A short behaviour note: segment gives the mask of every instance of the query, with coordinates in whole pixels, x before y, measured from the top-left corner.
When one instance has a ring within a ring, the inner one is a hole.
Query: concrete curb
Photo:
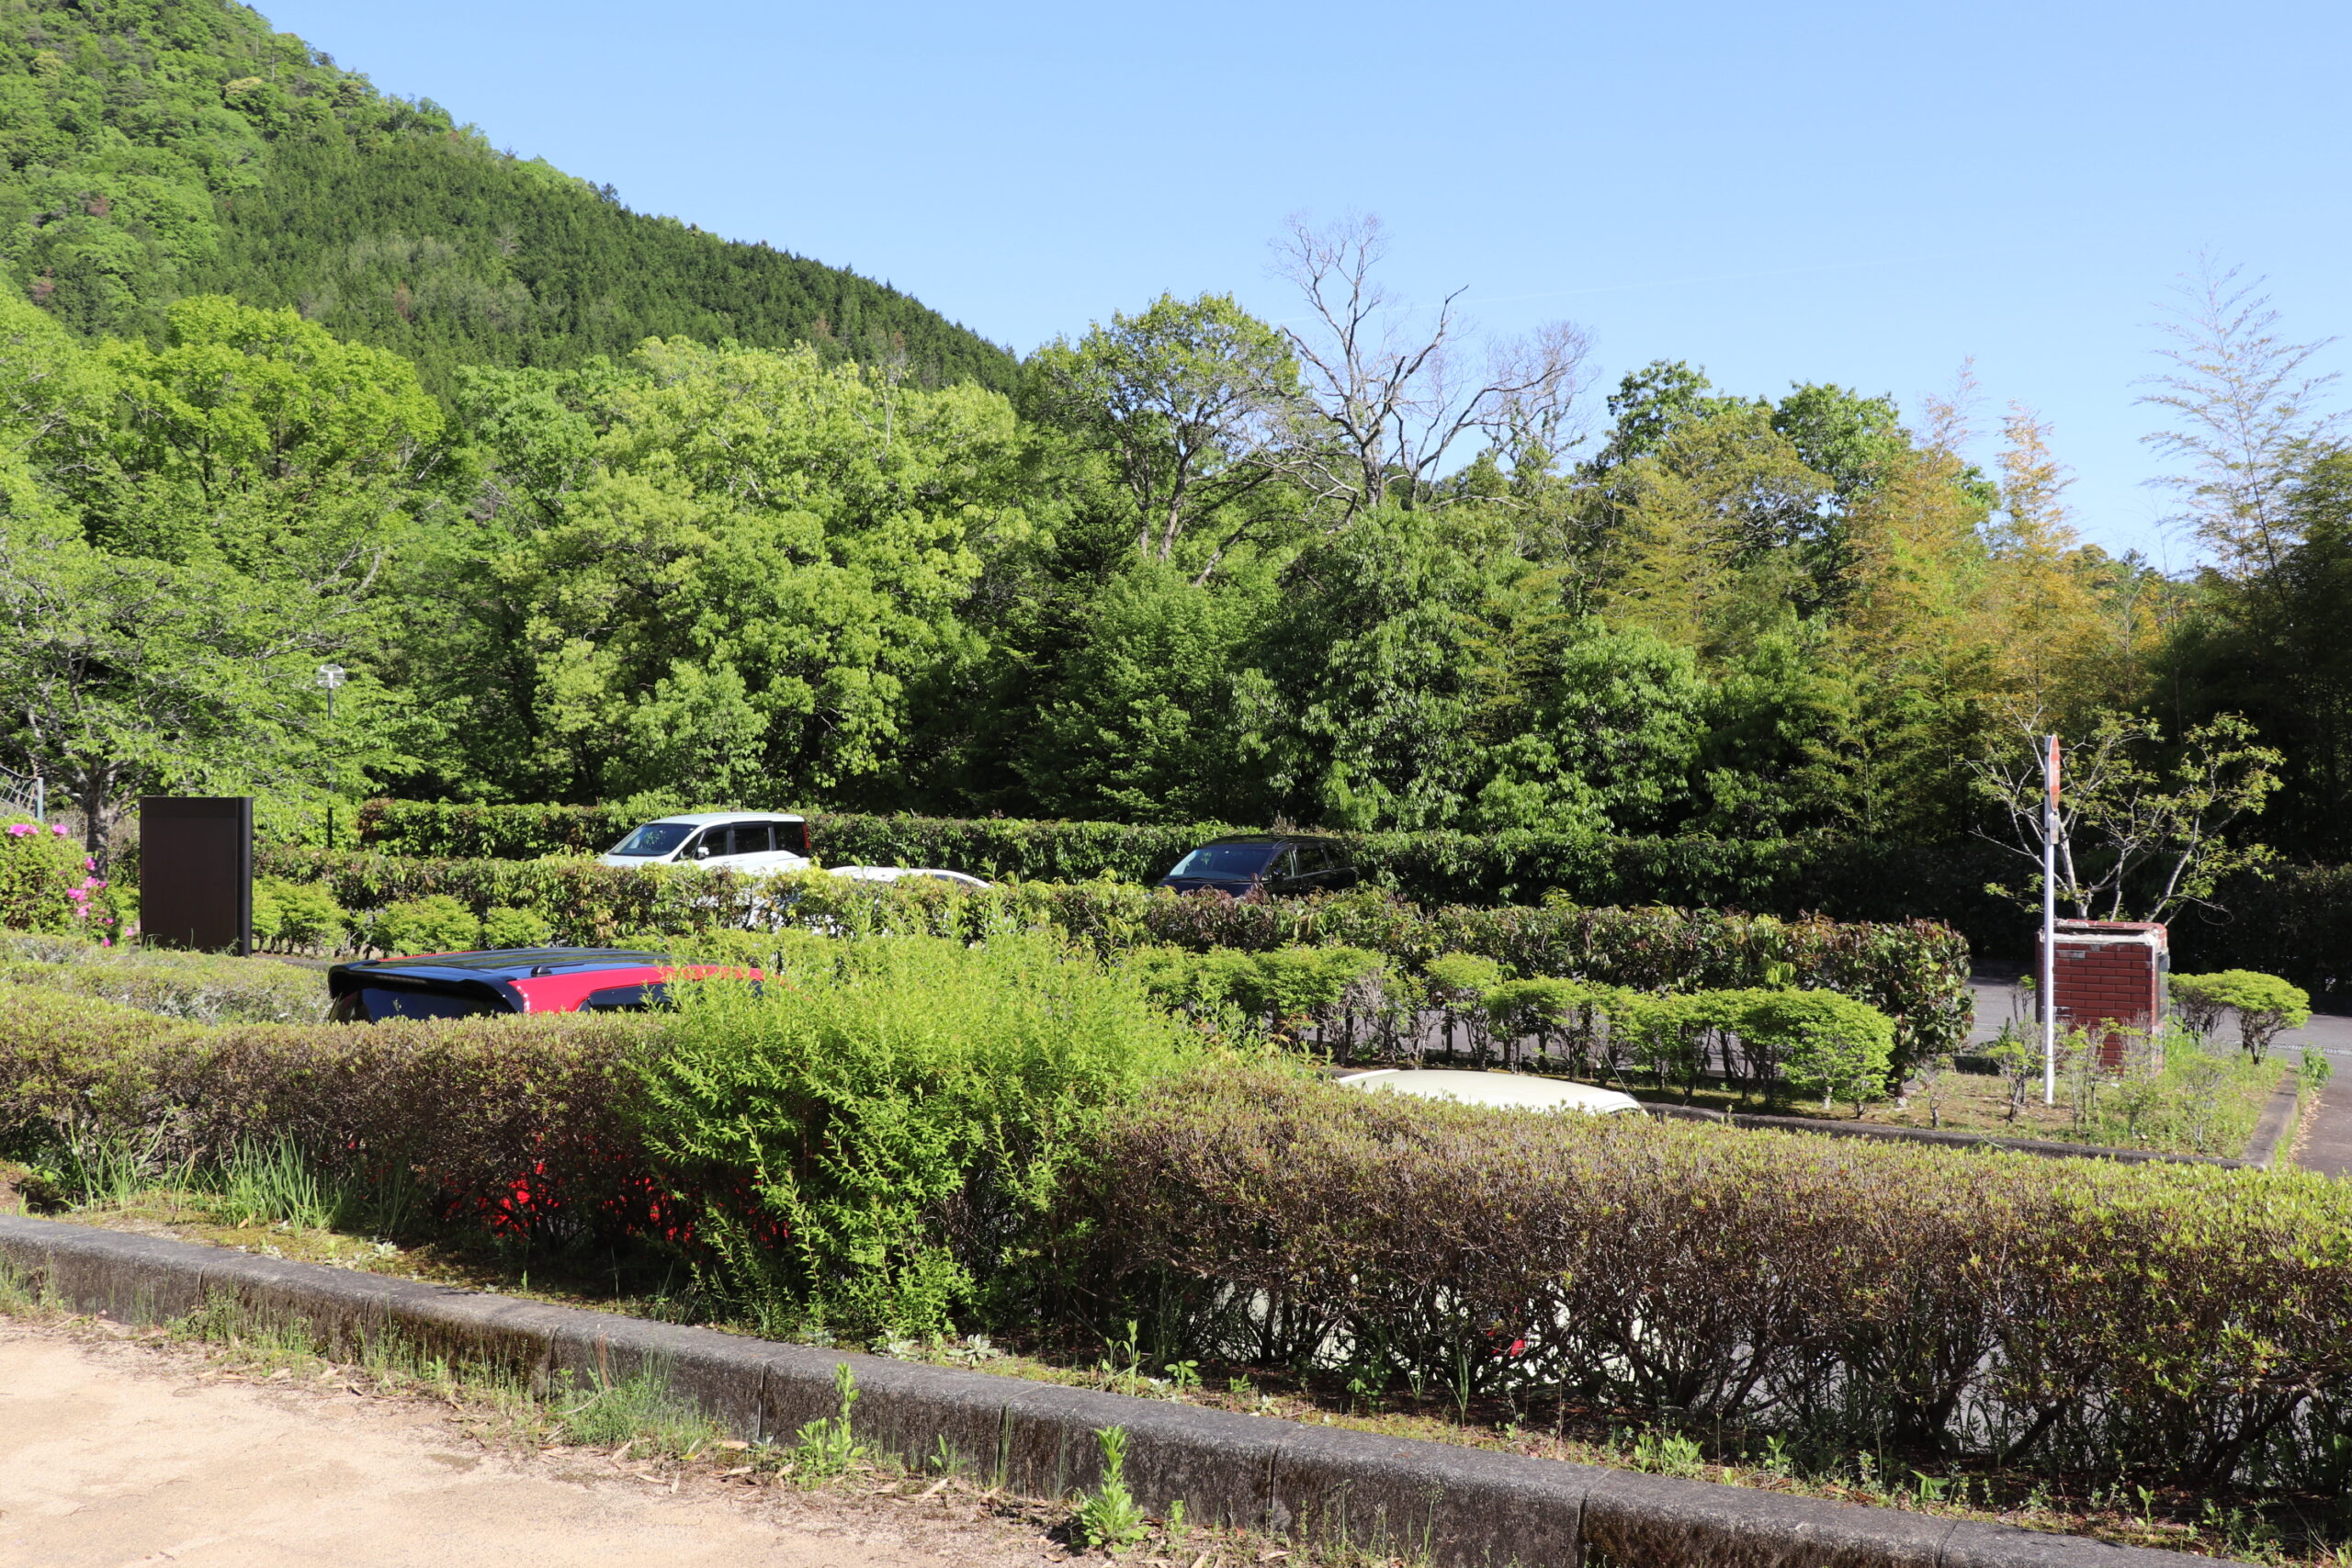
[[[2299,1075],[2289,1073],[2267,1104],[2246,1145],[2242,1163],[2268,1170],[2276,1166],[2280,1141],[2294,1125],[2301,1101]]]
[[[1751,1568],[2234,1568],[2214,1559],[2113,1546],[2078,1538],[1300,1424],[744,1337],[21,1216],[0,1215],[0,1257],[77,1309],[139,1323],[177,1317],[223,1294],[264,1320],[301,1320],[340,1351],[390,1332],[423,1350],[492,1362],[531,1377],[624,1377],[650,1369],[741,1438],[789,1439],[802,1424],[833,1413],[835,1365],[849,1363],[862,1390],[855,1418],[860,1439],[917,1464],[945,1448],[959,1461],[1021,1494],[1060,1499],[1097,1481],[1096,1429],[1116,1425],[1127,1430],[1126,1481],[1149,1512],[1181,1497],[1189,1516],[1312,1542],[1353,1545],[1425,1559],[1438,1568],[1658,1568],[1683,1564]]]
[[[2044,1158],[2089,1158],[2129,1164],[2182,1164],[2230,1168],[2267,1168],[2269,1148],[2255,1158],[2255,1151],[2278,1103],[2275,1093],[2249,1145],[2248,1157],[2236,1159],[2048,1140],[2004,1138],[1982,1134],[1808,1118],[1719,1111],[1702,1107],[1644,1102],[1644,1110],[1663,1118],[1716,1122],[1748,1130],[1767,1130],[1884,1142],[1923,1144],[1944,1147],[2022,1153]]]

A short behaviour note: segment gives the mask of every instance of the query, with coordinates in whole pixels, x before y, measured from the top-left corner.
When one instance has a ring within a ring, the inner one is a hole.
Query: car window
[[[772,825],[765,822],[738,824],[733,830],[733,852],[737,854],[763,853],[772,849]]]
[[[581,1010],[641,1010],[667,1004],[667,985],[659,981],[600,988],[589,993],[581,1004]]]
[[[1333,867],[1334,858],[1329,845],[1318,840],[1300,842],[1296,847],[1302,874],[1326,872]]]
[[[679,846],[694,831],[690,824],[657,822],[640,826],[609,852],[620,855],[654,857],[666,854]]]
[[[806,820],[798,821],[780,821],[775,824],[777,849],[803,855],[809,853],[810,845],[808,827]]]
[[[1288,877],[1298,874],[1300,855],[1295,846],[1284,845],[1271,864],[1265,874],[1270,878]]]
[[[1178,877],[1224,878],[1247,878],[1260,874],[1278,846],[1260,841],[1210,844],[1195,850],[1184,857],[1169,874]]]
[[[722,856],[728,853],[729,829],[723,825],[707,829],[689,853],[694,859]]]
[[[360,994],[361,1006],[371,1022],[390,1019],[433,1019],[471,1016],[505,1010],[477,998],[404,988],[364,987]]]

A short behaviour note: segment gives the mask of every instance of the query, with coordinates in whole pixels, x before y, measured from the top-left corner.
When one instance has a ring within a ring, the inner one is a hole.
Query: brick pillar
[[[2102,1041],[2101,1059],[2109,1066],[2120,1066],[2124,1043],[2119,1030],[2152,1032],[2165,1013],[2165,980],[2169,968],[2167,930],[2162,922],[2056,921],[2053,991],[2056,1022],[2061,1032],[2076,1026],[2098,1033],[2103,1025],[2111,1026]],[[2040,937],[2036,935],[2036,976],[2041,972]]]

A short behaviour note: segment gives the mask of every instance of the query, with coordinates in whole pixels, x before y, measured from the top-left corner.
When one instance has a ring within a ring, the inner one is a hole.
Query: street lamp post
[[[348,676],[346,671],[338,664],[330,663],[318,666],[315,679],[317,686],[326,692],[328,730],[331,742],[336,694]],[[334,818],[333,796],[331,792],[326,810],[326,848],[333,851]]]

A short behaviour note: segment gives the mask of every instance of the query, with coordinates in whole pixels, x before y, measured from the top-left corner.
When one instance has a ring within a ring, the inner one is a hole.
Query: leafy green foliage
[[[1112,1553],[1143,1540],[1148,1533],[1147,1518],[1124,1481],[1124,1465],[1126,1439],[1125,1429],[1114,1426],[1096,1430],[1101,1460],[1101,1479],[1080,1500],[1076,1519],[1076,1530],[1082,1545],[1102,1548]]]
[[[1943,919],[1987,952],[2003,952],[2016,942],[2015,912],[1984,890],[1984,876],[1998,868],[1997,852],[1985,844],[1867,843],[1826,834],[1790,840],[1600,837],[1567,832],[1514,830],[1486,834],[1431,831],[1339,833],[1345,853],[1373,885],[1427,905],[1529,903],[1555,892],[1586,904],[1663,904],[1743,908],[1793,916],[1809,911],[1863,920]],[[995,879],[1152,882],[1197,844],[1235,829],[1216,820],[1160,824],[885,816],[809,812],[812,846],[823,863],[941,866]],[[361,808],[362,843],[396,856],[522,858],[601,852],[665,807],[483,806],[378,799]]]
[[[1894,1022],[1874,1008],[1829,991],[1779,991],[1751,993],[1735,1027],[1750,1050],[1767,1052],[1779,1062],[1793,1087],[1820,1092],[1825,1109],[1836,1099],[1854,1102],[1859,1115],[1863,1102],[1884,1097],[1894,1059]]]
[[[804,1484],[816,1484],[840,1476],[865,1457],[865,1448],[854,1439],[851,1416],[859,1393],[853,1372],[846,1363],[839,1363],[835,1371],[837,1414],[805,1424],[798,1431],[788,1459],[795,1478]]]
[[[852,365],[828,367],[814,350],[710,349],[682,339],[648,341],[621,370],[474,372],[459,404],[480,434],[500,527],[451,542],[453,553],[426,562],[410,614],[413,650],[434,655],[415,674],[447,726],[440,779],[492,780],[526,796],[615,798],[684,783],[729,797],[760,789],[793,795],[856,790],[905,755],[917,685],[961,640],[956,609],[980,570],[979,545],[1025,526],[1019,510],[993,491],[1017,438],[1010,402],[968,384],[927,390]]]
[[[65,832],[62,825],[45,825],[25,817],[0,818],[0,927],[74,934],[97,940],[112,937],[119,923],[107,881],[95,875],[95,863]]]
[[[2225,1010],[2237,1014],[2242,1045],[2248,1055],[2257,1059],[2267,1054],[2271,1043],[2282,1031],[2302,1027],[2312,1017],[2309,993],[2278,976],[2243,969],[2231,969],[2205,975],[2173,974],[2169,978],[2170,995],[2188,1026],[2201,1036],[2211,1036]]]
[[[327,1000],[322,978],[317,972],[274,961],[259,962],[220,954],[184,953],[127,945],[102,945],[86,938],[47,939],[0,932],[0,977],[11,985],[96,998],[163,1017],[203,1023],[248,1022],[311,1022],[323,1017]]]
[[[494,906],[485,911],[481,923],[481,943],[487,948],[526,948],[543,946],[550,941],[553,933],[553,923],[532,911],[503,906]]]
[[[628,1062],[650,1037],[650,1020],[583,1014],[375,1024],[225,1022],[210,1027],[42,985],[0,984],[0,1154],[46,1158],[62,1150],[130,1149],[144,1170],[173,1168],[288,1140],[323,1190],[379,1215],[416,1212],[420,1179],[425,1205],[442,1223],[534,1242],[661,1236],[692,1222],[694,1198],[667,1196],[628,1113],[639,1082]],[[258,981],[280,974],[310,987],[309,1019],[323,1009],[318,976],[275,961],[211,959],[211,964],[246,964]]]
[[[2010,1461],[2111,1478],[2119,1454],[2151,1472],[2202,1484],[2258,1474],[2286,1486],[2322,1483],[2343,1427],[2331,1390],[2346,1375],[2335,1325],[2352,1301],[2352,1273],[2339,1241],[2352,1217],[2352,1190],[2324,1178],[2200,1167],[2065,1162],[1854,1140],[1771,1135],[1639,1117],[1566,1117],[1364,1095],[1269,1072],[1218,1070],[1169,1082],[1114,1122],[1091,1202],[1118,1225],[1107,1260],[1152,1291],[1216,1291],[1231,1310],[1191,1317],[1174,1354],[1290,1364],[1385,1384],[1455,1382],[1520,1410],[1563,1394],[1582,1410],[1674,1411],[1750,1441],[1767,1432],[1838,1450],[1991,1445]],[[2226,1343],[2261,1344],[2259,1359],[2214,1355]]]
[[[991,1303],[998,1313],[1042,1290],[1055,1259],[1035,1250],[1035,1233],[1104,1113],[1197,1053],[1193,1035],[1151,1004],[1134,979],[1044,939],[1002,936],[979,948],[921,940],[842,945],[829,966],[804,966],[758,992],[709,983],[666,1025],[664,1050],[643,1063],[642,1120],[649,1145],[679,1170],[724,1172],[700,1235],[719,1259],[719,1283],[764,1320],[807,1314],[856,1332],[944,1333],[954,1314]]]
[[[561,1438],[572,1443],[600,1446],[626,1443],[636,1451],[686,1459],[719,1442],[721,1430],[705,1411],[672,1390],[668,1369],[653,1365],[617,1381],[598,1377],[590,1386],[569,1393],[558,1401],[557,1422]]]
[[[268,945],[336,947],[345,940],[349,918],[322,886],[314,882],[296,882],[278,877],[256,877],[253,892],[253,932],[256,941]]]
[[[339,756],[321,754],[317,663],[364,644],[371,631],[370,595],[393,542],[411,534],[416,485],[441,429],[441,413],[396,355],[341,344],[292,311],[259,312],[220,299],[183,299],[164,313],[161,346],[116,340],[85,350],[26,302],[0,294],[0,417],[23,459],[24,481],[0,516],[0,689],[13,716],[7,735],[17,756],[51,782],[51,799],[80,808],[87,849],[98,851],[128,793],[140,788],[318,790],[319,777],[382,755],[381,738]],[[342,699],[369,712],[379,688],[362,679]]]
[[[391,954],[446,953],[480,947],[482,938],[482,919],[447,894],[431,894],[423,897],[397,902],[385,907],[370,926],[371,944]]]
[[[975,891],[921,878],[886,885],[850,882],[819,871],[757,879],[696,868],[607,867],[585,860],[433,861],[276,849],[260,857],[266,871],[322,880],[345,907],[360,910],[444,894],[470,912],[499,906],[531,909],[548,920],[560,941],[586,944],[693,938],[705,944],[738,934],[753,953],[773,948],[783,930],[929,934],[972,942],[1047,926],[1109,953],[1145,944],[1258,952],[1306,945],[1358,948],[1385,960],[1385,987],[1448,954],[1473,954],[1521,977],[1574,976],[1649,991],[1724,988],[1776,981],[1855,996],[1897,1020],[1895,1068],[1964,1039],[1970,1015],[1967,944],[1949,929],[1927,922],[1841,923],[1813,918],[1794,921],[1657,908],[1419,908],[1373,893],[1262,902],[1190,897],[1110,883],[1009,884]],[[1464,1016],[1479,1008],[1484,984],[1462,995]]]

